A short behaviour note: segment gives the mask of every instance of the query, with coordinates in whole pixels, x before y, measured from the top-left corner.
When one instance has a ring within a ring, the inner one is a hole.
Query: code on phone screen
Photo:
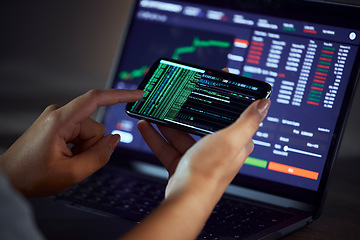
[[[225,79],[215,75],[211,71],[195,68],[165,60],[161,60],[157,68],[144,88],[145,93],[142,99],[136,102],[129,111],[149,117],[185,126],[208,133],[214,132],[229,125],[236,120],[245,109],[254,101],[263,97],[263,91],[259,91],[259,87],[232,80]]]

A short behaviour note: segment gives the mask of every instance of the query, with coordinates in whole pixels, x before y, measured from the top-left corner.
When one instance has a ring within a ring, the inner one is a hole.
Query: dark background
[[[61,105],[92,88],[104,88],[111,65],[120,37],[123,25],[129,11],[130,1],[100,1],[8,1],[12,3],[2,4],[0,8],[0,76],[1,85],[0,90],[0,151],[7,147],[31,124],[47,105],[55,103]]]
[[[85,1],[11,1],[0,6],[0,154],[27,129],[47,105],[55,103],[62,105],[79,95],[93,88],[104,88],[127,15],[129,11],[131,0]],[[289,236],[289,239],[305,238],[310,239],[357,239],[360,235],[360,190],[359,186],[360,150],[359,142],[360,124],[360,89],[356,95],[343,139],[338,159],[336,163],[327,201],[321,218],[309,226]],[[354,3],[360,5],[360,0],[343,0],[343,2]]]

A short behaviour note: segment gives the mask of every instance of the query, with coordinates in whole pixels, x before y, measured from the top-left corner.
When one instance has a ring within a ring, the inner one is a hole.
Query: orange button
[[[268,167],[269,170],[271,170],[289,174],[298,176],[312,179],[317,180],[320,173],[312,171],[294,167],[278,163],[273,162],[269,162]]]

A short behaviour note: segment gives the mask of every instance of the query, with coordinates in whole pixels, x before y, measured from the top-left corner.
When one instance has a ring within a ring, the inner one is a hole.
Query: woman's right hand
[[[138,127],[143,137],[153,152],[165,166],[169,173],[169,180],[166,191],[166,197],[162,204],[133,229],[120,239],[127,240],[144,239],[155,240],[170,239],[174,240],[195,239],[200,232],[216,204],[228,186],[240,169],[246,159],[253,149],[252,136],[257,130],[261,122],[264,118],[270,105],[270,100],[258,100],[248,107],[237,121],[230,126],[213,134],[209,134],[196,143],[194,139],[187,133],[164,127],[158,126],[161,134],[145,121],[139,121]]]
[[[213,134],[209,134],[196,143],[194,139],[187,133],[161,126],[158,126],[161,134],[154,129],[151,124],[144,121],[138,122],[138,127],[143,137],[153,152],[163,164],[169,173],[169,181],[166,192],[166,197],[178,194],[186,190],[200,191],[205,188],[209,190],[213,189],[213,195],[215,192],[218,200],[240,169],[248,156],[252,151],[254,146],[252,139],[260,124],[266,115],[270,104],[270,100],[265,99],[256,101],[245,110],[237,121],[228,127]]]

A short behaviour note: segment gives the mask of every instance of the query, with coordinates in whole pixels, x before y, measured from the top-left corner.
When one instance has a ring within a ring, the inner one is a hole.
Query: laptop
[[[268,82],[273,87],[271,108],[253,138],[255,148],[214,210],[198,239],[274,239],[279,238],[311,223],[321,215],[331,171],[338,152],[347,117],[360,73],[360,13],[360,7],[317,1],[248,1],[148,0],[134,1],[127,28],[118,49],[108,82],[108,88],[135,89],[154,61],[161,57],[171,58],[215,69],[227,68],[232,73]],[[116,133],[121,135],[121,140],[108,165],[81,183],[54,198],[71,206],[100,214],[139,222],[161,202],[166,184],[167,173],[146,145],[136,127],[137,120],[126,116],[124,103],[100,109],[98,119],[107,127],[107,134]]]

